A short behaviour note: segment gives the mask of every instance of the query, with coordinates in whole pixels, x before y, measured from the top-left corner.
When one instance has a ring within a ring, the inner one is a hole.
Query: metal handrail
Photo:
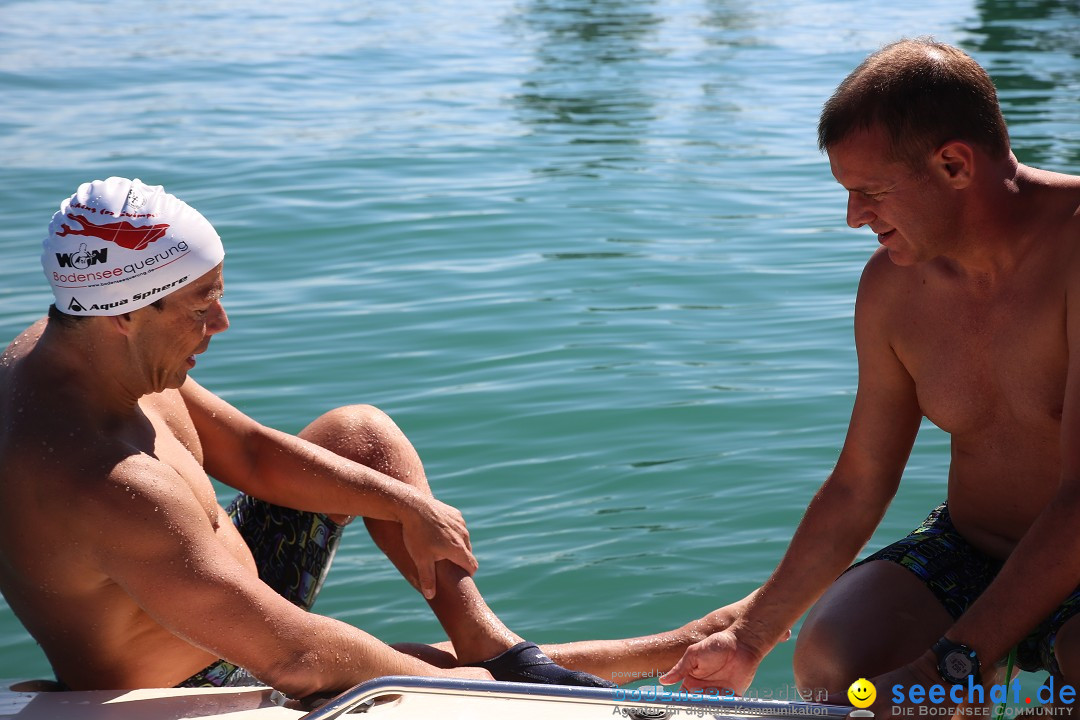
[[[839,720],[847,716],[852,708],[803,702],[727,697],[702,696],[700,700],[687,697],[690,693],[671,691],[672,699],[661,699],[654,694],[653,699],[631,699],[634,690],[613,689],[440,678],[396,676],[387,676],[364,682],[331,699],[327,703],[303,716],[300,720],[331,720],[381,696],[418,694],[425,695],[463,696],[473,695],[486,698],[519,699],[540,699],[555,702],[602,705],[624,708],[663,708],[675,711],[704,711],[711,714],[777,718],[781,720]]]

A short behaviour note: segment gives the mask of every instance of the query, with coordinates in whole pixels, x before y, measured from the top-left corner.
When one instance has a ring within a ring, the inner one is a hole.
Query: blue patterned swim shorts
[[[878,551],[856,564],[852,568],[876,560],[883,560],[895,563],[915,574],[922,581],[954,619],[959,618],[992,581],[1003,565],[1002,561],[984,554],[972,545],[957,531],[950,518],[946,501],[931,512],[924,522],[906,537]],[[1060,676],[1060,670],[1053,650],[1057,634],[1066,621],[1080,612],[1080,587],[1077,587],[1052,614],[1041,622],[1017,647],[1017,660],[1021,669],[1028,671],[1045,670]]]

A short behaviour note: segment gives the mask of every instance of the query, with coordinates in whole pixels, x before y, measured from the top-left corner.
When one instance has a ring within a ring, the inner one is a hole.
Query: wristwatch
[[[934,644],[932,650],[937,658],[937,668],[940,676],[945,682],[953,685],[966,683],[970,677],[977,683],[981,683],[980,670],[981,664],[975,651],[971,648],[943,637]]]

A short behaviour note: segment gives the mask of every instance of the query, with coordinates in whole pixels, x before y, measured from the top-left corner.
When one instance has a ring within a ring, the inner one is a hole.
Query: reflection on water
[[[977,3],[978,24],[969,29],[970,36],[960,45],[979,59],[993,77],[1011,133],[1015,152],[1021,161],[1039,167],[1075,172],[1080,161],[1080,135],[1060,132],[1062,125],[1068,126],[1073,122],[1080,97],[1080,67],[1076,61],[1080,52],[1080,5],[1070,0],[1030,0],[1023,2],[1004,0],[982,0]]]
[[[648,53],[643,46],[663,20],[651,11],[654,3],[638,0],[533,0],[521,16],[529,28],[545,37],[538,54],[542,61],[554,64],[563,63],[619,63],[640,59]]]
[[[513,98],[519,121],[533,129],[533,141],[554,147],[553,155],[568,156],[565,161],[543,162],[533,171],[541,175],[571,173],[597,177],[606,169],[626,166],[637,157],[632,148],[648,133],[647,126],[654,118],[655,99],[643,86],[643,77],[649,73],[648,64],[663,52],[649,46],[663,20],[651,11],[652,3],[623,0],[536,0],[526,5],[515,23],[523,41],[531,45],[534,62],[522,79],[520,91]],[[599,153],[566,147],[576,145],[608,145]]]

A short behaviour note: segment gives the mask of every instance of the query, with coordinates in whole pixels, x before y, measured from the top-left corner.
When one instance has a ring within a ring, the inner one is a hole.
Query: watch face
[[[946,653],[942,659],[942,665],[941,670],[948,680],[959,683],[975,673],[976,669],[975,662],[965,650],[957,648]]]

